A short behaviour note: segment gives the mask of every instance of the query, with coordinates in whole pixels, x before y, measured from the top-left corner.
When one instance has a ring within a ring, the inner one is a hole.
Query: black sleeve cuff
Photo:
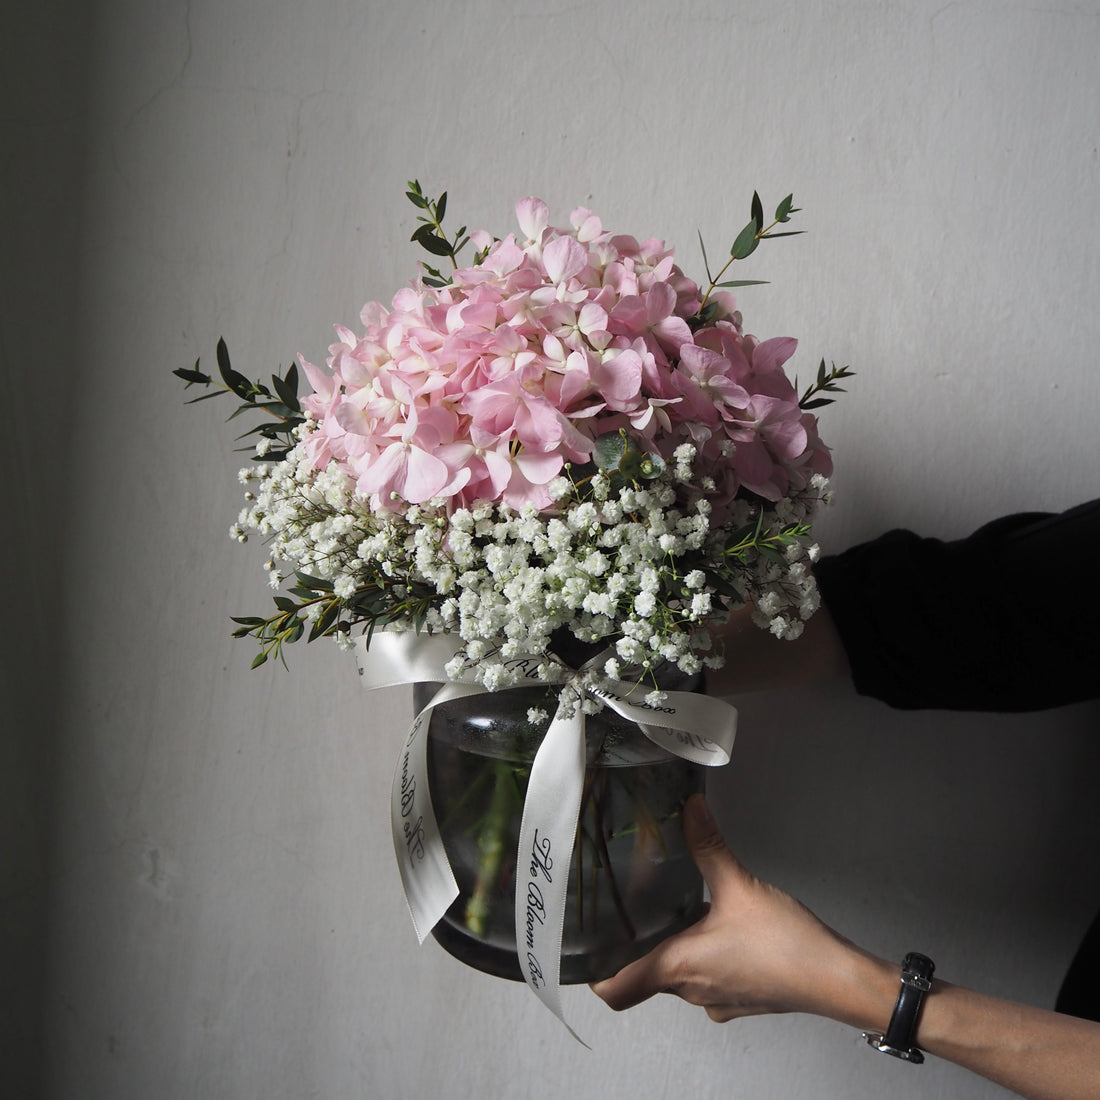
[[[1100,499],[1060,514],[1028,513],[1005,517],[986,525],[964,540],[945,542],[898,529],[818,563],[815,571],[823,601],[835,622],[850,662],[856,690],[902,710],[930,708],[1003,712],[1036,710],[1100,697],[1100,640],[1097,562],[1100,558]]]

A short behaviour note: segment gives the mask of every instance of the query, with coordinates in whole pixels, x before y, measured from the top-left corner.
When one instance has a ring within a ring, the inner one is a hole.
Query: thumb
[[[720,905],[723,895],[727,895],[733,880],[741,878],[745,872],[726,844],[707,801],[702,794],[694,794],[687,800],[684,812],[684,833],[690,852],[710,892],[712,903]]]

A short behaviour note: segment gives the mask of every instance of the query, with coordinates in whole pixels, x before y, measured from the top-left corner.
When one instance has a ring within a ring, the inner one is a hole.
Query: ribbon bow
[[[720,699],[686,692],[669,692],[659,709],[629,699],[636,686],[609,680],[596,688],[581,681],[581,669],[561,687],[561,701],[532,763],[519,837],[515,899],[515,921],[519,964],[527,984],[578,1040],[565,1019],[560,998],[560,961],[568,876],[579,815],[585,769],[585,717],[579,701],[590,696],[638,726],[646,737],[672,754],[700,765],[719,766],[728,762],[736,730],[737,710]],[[443,702],[487,691],[471,679],[447,682],[414,719],[398,759],[391,795],[391,820],[394,848],[408,905],[419,943],[423,941],[459,893],[443,844],[428,788],[426,741],[432,710]],[[364,689],[449,680],[444,669],[461,648],[461,642],[449,635],[383,631],[372,636],[369,652],[364,636],[356,640],[356,657]]]

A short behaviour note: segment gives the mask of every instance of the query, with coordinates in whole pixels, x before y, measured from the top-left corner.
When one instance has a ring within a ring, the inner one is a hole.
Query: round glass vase
[[[636,725],[606,708],[586,718],[587,765],[569,877],[560,973],[561,984],[582,984],[603,979],[703,916],[703,883],[683,839],[681,810],[690,794],[703,791],[706,768],[670,754],[650,741]],[[540,685],[470,696],[442,703],[433,710],[427,736],[428,772],[432,802],[460,894],[432,932],[442,947],[465,964],[492,975],[523,981],[516,952],[514,904],[518,839],[530,767],[557,705],[557,691]],[[413,692],[418,711],[429,702],[438,685],[418,683]],[[547,718],[532,724],[527,714],[533,708],[544,712]],[[665,683],[683,691],[699,683]]]

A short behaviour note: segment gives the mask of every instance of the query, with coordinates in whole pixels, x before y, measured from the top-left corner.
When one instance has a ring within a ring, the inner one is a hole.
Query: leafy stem
[[[279,612],[266,619],[259,617],[230,617],[239,627],[233,631],[233,638],[253,636],[261,643],[260,651],[252,663],[253,670],[265,663],[270,656],[278,656],[284,662],[281,646],[298,641],[305,631],[307,620],[301,613],[311,606],[323,605],[310,630],[309,641],[341,629],[337,620],[343,601],[333,593],[331,582],[297,572],[298,583],[291,591],[296,599],[283,595],[273,597]]]
[[[259,456],[274,461],[282,459],[294,443],[293,432],[305,420],[298,397],[299,379],[297,366],[292,364],[284,375],[271,375],[272,389],[258,381],[253,381],[233,369],[225,340],[219,337],[216,358],[221,381],[199,369],[200,360],[196,360],[194,369],[179,368],[171,372],[186,383],[186,388],[196,385],[206,386],[210,390],[187,402],[192,404],[228,393],[235,395],[242,402],[227,419],[233,419],[245,412],[261,412],[271,419],[242,434],[238,439],[256,435],[273,442],[281,442],[283,447]]]
[[[442,226],[447,206],[447,192],[443,192],[438,199],[431,199],[425,195],[418,180],[408,181],[406,195],[415,207],[425,212],[416,218],[420,224],[409,239],[419,244],[432,255],[449,259],[454,270],[458,267],[458,254],[470,239],[463,224],[450,240]],[[437,269],[426,264],[424,268],[427,273],[423,280],[426,285],[437,288],[448,285],[450,281]]]
[[[817,394],[832,392],[845,392],[844,388],[836,384],[838,380],[853,377],[855,373],[847,365],[838,369],[835,364],[831,364],[831,369],[827,374],[824,358],[820,362],[815,382],[808,387],[798,403],[803,410],[808,410],[824,406],[833,403],[834,398],[816,397]],[[795,385],[797,391],[798,385],[796,377]]]
[[[807,524],[792,524],[774,531],[763,526],[764,513],[762,509],[754,524],[749,524],[733,532],[728,539],[723,556],[743,561],[748,551],[754,549],[762,556],[780,564],[784,563],[783,550],[801,541],[810,535],[811,527]]]
[[[296,584],[283,594],[272,597],[278,611],[267,618],[256,616],[230,617],[238,626],[233,632],[233,638],[255,637],[262,645],[251,668],[262,666],[272,655],[282,659],[282,645],[297,642],[310,626],[307,641],[311,642],[321,637],[348,632],[352,622],[368,622],[368,640],[378,626],[400,620],[411,624],[417,631],[423,628],[430,607],[439,600],[436,593],[410,581],[389,586],[377,580],[365,582],[349,594],[339,595],[334,592],[334,581],[295,571]],[[319,612],[313,615],[302,615],[308,608],[319,607]],[[395,589],[402,589],[405,595],[395,595]],[[345,612],[351,619],[340,619]]]
[[[696,315],[701,324],[706,324],[714,310],[710,298],[715,289],[763,284],[765,280],[740,280],[720,281],[735,260],[745,259],[755,251],[761,240],[796,235],[804,231],[799,230],[775,232],[776,227],[789,221],[792,214],[799,212],[799,208],[793,206],[793,195],[788,195],[776,208],[773,220],[765,227],[763,209],[758,193],[754,192],[751,204],[751,219],[739,233],[730,249],[730,257],[716,275],[712,275],[701,233],[699,239],[709,283]]]

